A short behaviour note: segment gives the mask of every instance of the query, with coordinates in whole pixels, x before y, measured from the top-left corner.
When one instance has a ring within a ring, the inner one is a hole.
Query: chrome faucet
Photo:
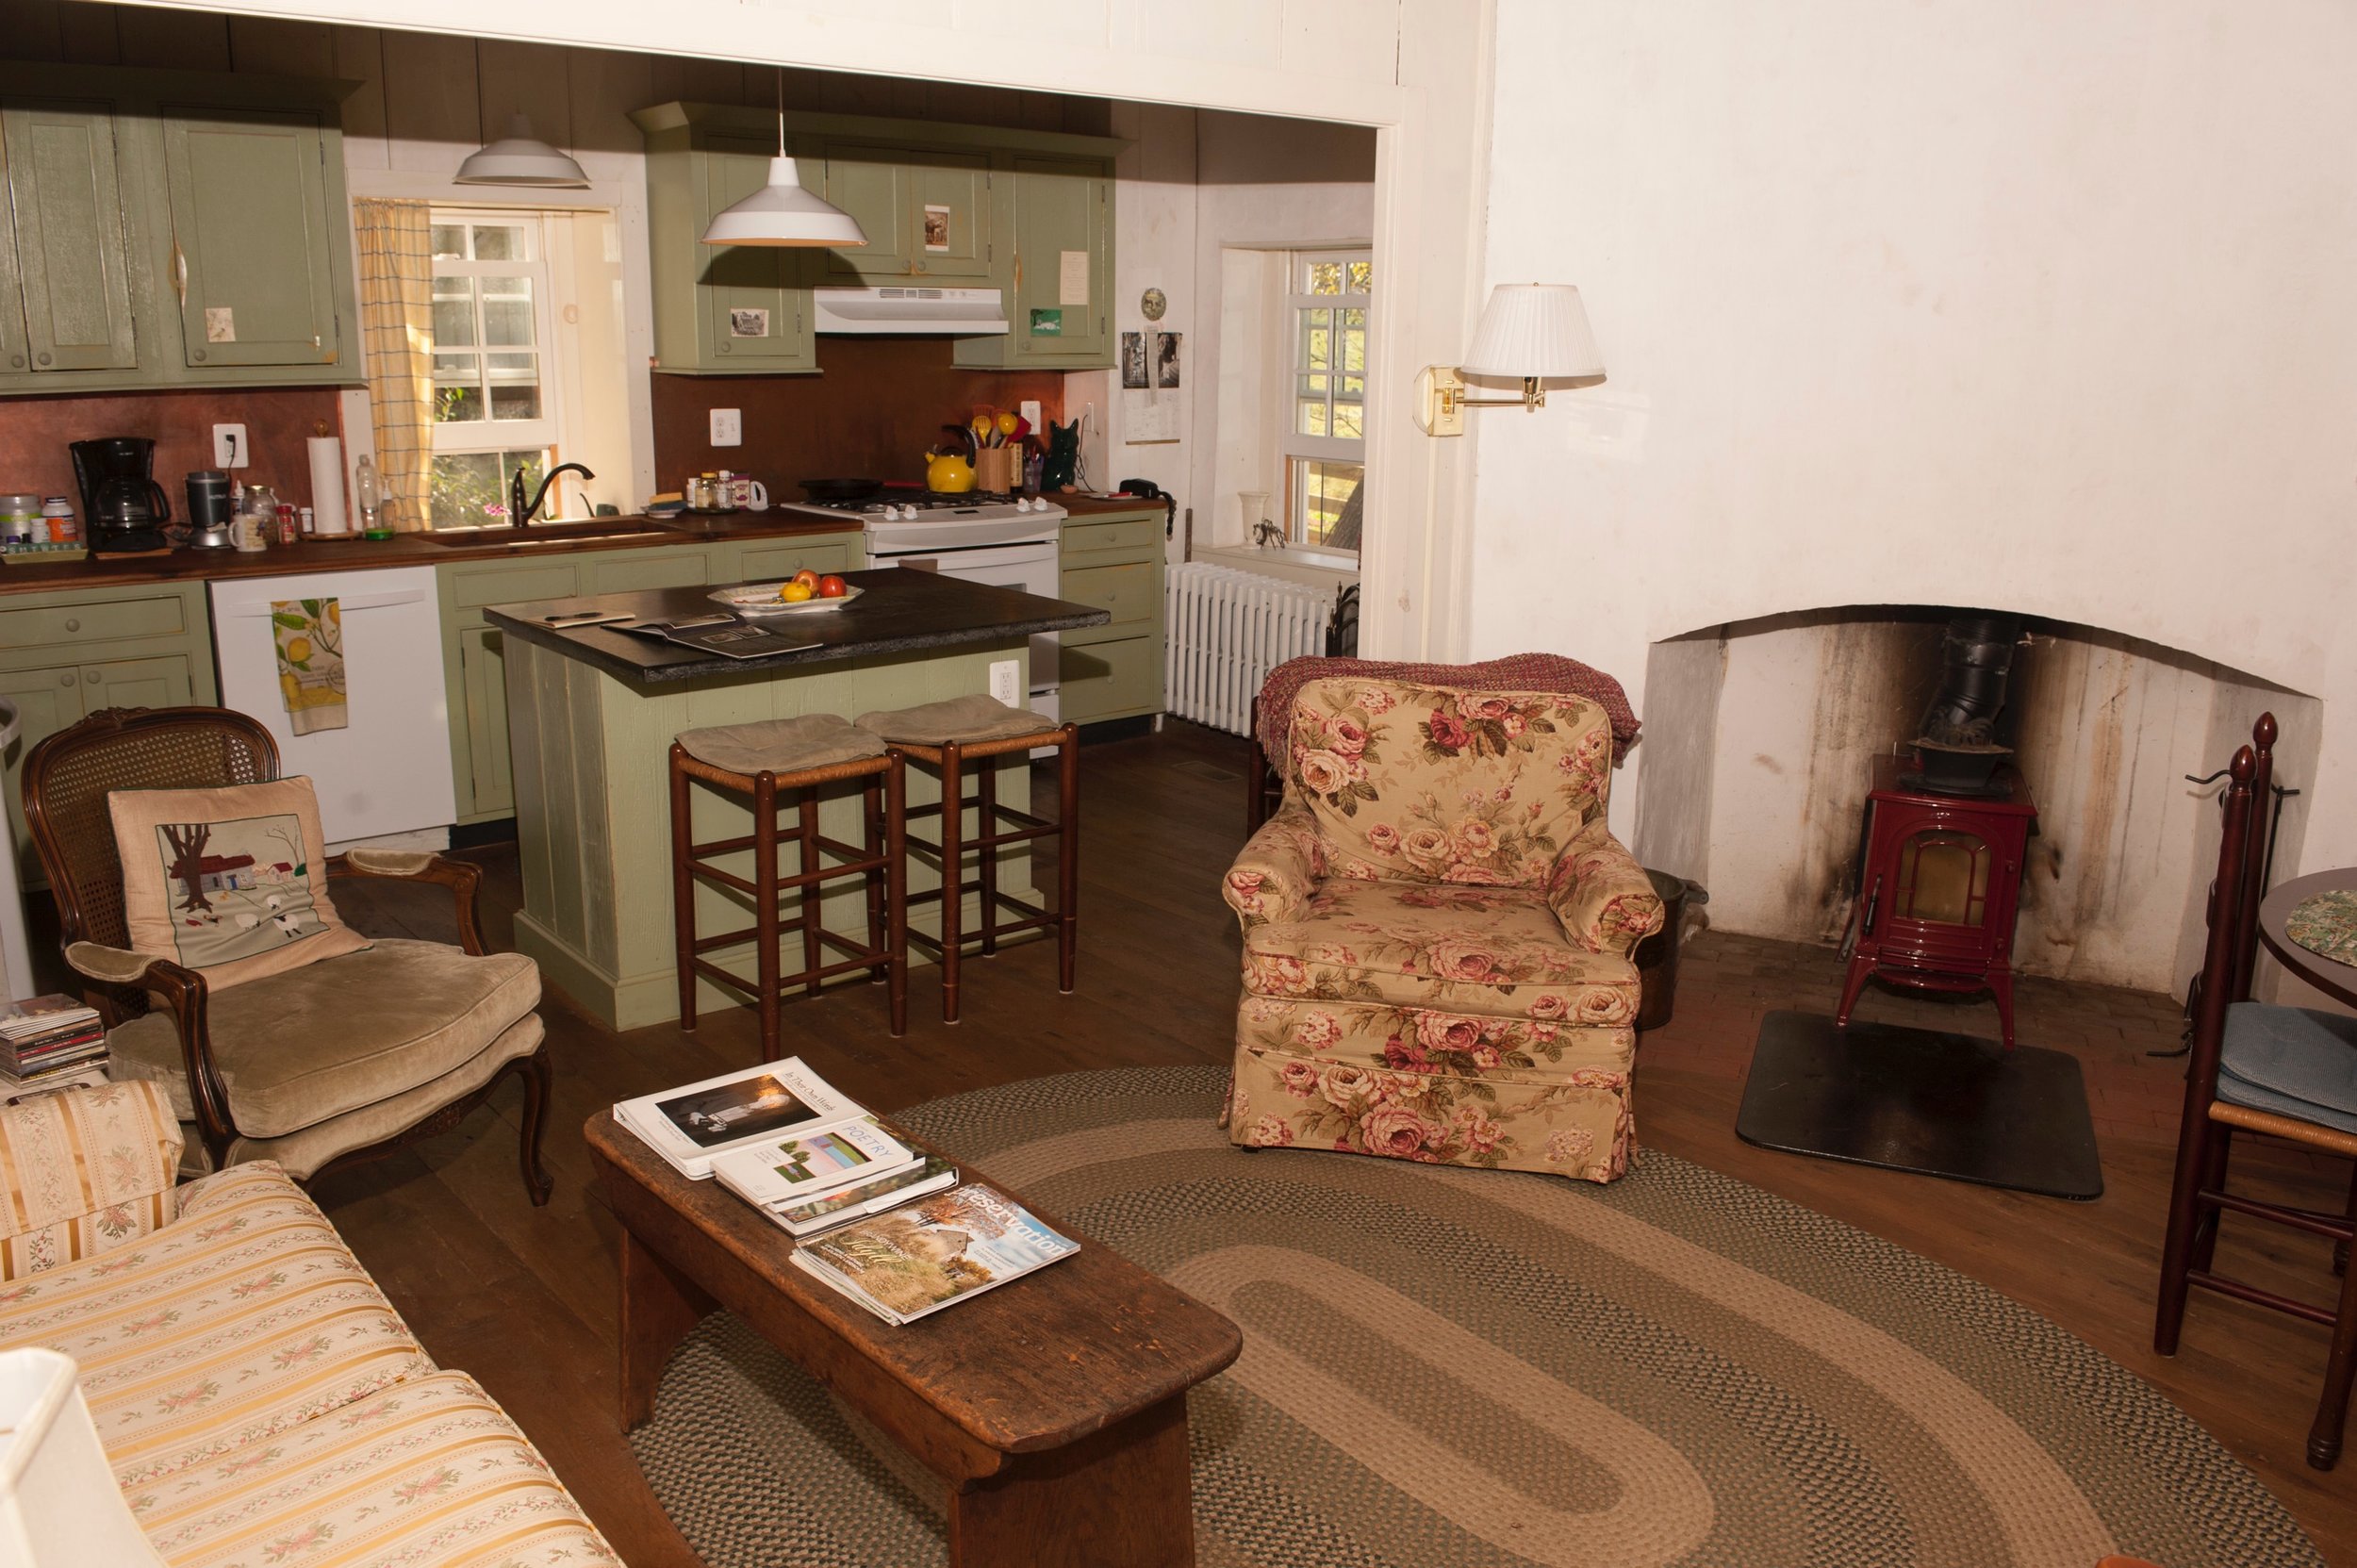
[[[581,463],[568,462],[552,469],[528,503],[524,494],[526,468],[520,465],[511,477],[509,515],[511,526],[526,526],[540,508],[550,490],[567,470],[577,472],[585,480],[594,480],[597,476]]]

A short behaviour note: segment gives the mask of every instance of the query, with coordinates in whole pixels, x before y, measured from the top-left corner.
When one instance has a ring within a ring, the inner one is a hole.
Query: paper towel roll
[[[345,498],[345,480],[340,439],[335,437],[314,437],[307,439],[312,498],[316,530],[319,536],[341,536],[349,532]]]

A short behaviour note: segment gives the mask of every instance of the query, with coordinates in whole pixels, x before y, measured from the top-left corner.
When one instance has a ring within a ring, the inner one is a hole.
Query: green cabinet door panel
[[[867,241],[864,247],[826,251],[824,272],[829,282],[852,287],[868,278],[898,278],[910,272],[919,240],[911,231],[911,194],[908,174],[895,152],[865,142],[830,140],[825,146],[823,195],[859,223]]]
[[[978,368],[1080,369],[1108,367],[1112,362],[1111,299],[1113,256],[1111,163],[1106,158],[1014,153],[999,157],[993,173],[994,260],[990,274],[1005,291],[1011,331],[1006,336],[960,339],[954,352],[957,364]],[[1066,257],[1076,258],[1076,267],[1067,272]]]
[[[84,710],[94,713],[107,708],[185,706],[194,700],[197,685],[193,654],[175,653],[153,657],[115,659],[81,667]]]
[[[20,716],[20,737],[6,752],[5,776],[6,810],[12,851],[17,855],[21,880],[32,884],[43,882],[23,814],[20,781],[24,759],[40,740],[71,726],[84,716],[80,670],[74,667],[0,670],[0,695],[15,704]]]
[[[753,372],[816,369],[816,357],[806,290],[799,287],[803,252],[792,247],[701,245],[702,264],[700,291],[713,368]],[[736,202],[766,187],[775,141],[714,134],[701,153],[704,223]],[[804,172],[804,185],[813,184],[811,172]]]
[[[8,207],[14,219],[12,243],[0,243],[0,366],[31,372],[134,369],[138,361],[127,263],[128,254],[112,107],[100,102],[12,102],[0,107],[0,156],[6,158]]]
[[[231,111],[210,107],[193,109],[167,107],[163,126],[173,257],[170,285],[177,298],[185,358],[193,367],[318,366],[335,362],[339,345],[331,246],[343,240],[329,225],[321,118],[312,111]]]
[[[915,270],[927,277],[945,280],[983,278],[990,271],[990,172],[986,156],[928,152],[910,166],[914,220],[918,227],[919,250]],[[928,213],[934,221],[928,228]]]
[[[826,196],[860,222],[868,242],[862,248],[828,251],[825,271],[827,281],[841,286],[893,282],[920,277],[958,286],[957,280],[982,277],[988,271],[990,159],[987,154],[849,139],[828,139],[824,143]]]
[[[514,805],[504,677],[504,635],[488,625],[461,628],[456,638],[459,676],[466,701],[457,714],[467,743],[458,757],[461,816],[470,820],[511,815]]]
[[[833,535],[744,546],[734,564],[731,580],[749,583],[784,580],[806,568],[826,576],[859,569],[865,565],[863,536]]]

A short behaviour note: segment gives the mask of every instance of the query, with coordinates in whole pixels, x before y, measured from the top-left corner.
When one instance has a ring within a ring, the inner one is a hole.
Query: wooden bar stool
[[[901,709],[863,714],[855,723],[889,743],[893,754],[932,768],[941,777],[942,803],[905,810],[899,835],[901,853],[920,850],[939,859],[942,887],[905,898],[910,905],[938,900],[943,914],[940,937],[911,930],[906,938],[939,953],[943,971],[943,1018],[954,1024],[960,1015],[960,963],[965,943],[977,942],[983,956],[994,956],[1002,938],[1029,930],[1053,931],[1059,943],[1059,992],[1073,991],[1077,953],[1078,731],[1071,723],[1060,727],[1027,709],[1010,709],[985,694],[979,694]],[[1002,759],[1047,747],[1059,750],[1059,812],[1054,822],[1000,803],[996,775]],[[1051,836],[1058,840],[1058,884],[1054,908],[1032,904],[999,890],[997,859],[1004,849]],[[963,929],[962,900],[967,890],[980,895],[979,930],[969,933]],[[906,832],[906,821],[938,816],[941,838],[927,841]],[[977,833],[966,837],[961,809],[949,809],[951,801],[977,812]],[[964,861],[968,850],[978,856],[975,881],[964,881]],[[964,795],[963,780],[971,772],[976,793]]]
[[[888,986],[891,1034],[900,1036],[906,1028],[906,962],[902,824],[904,766],[878,738],[832,714],[684,731],[669,748],[669,788],[681,1029],[691,1032],[699,1024],[695,984],[700,976],[754,996],[764,1061],[778,1059],[780,998],[798,983],[815,997],[825,979],[864,967]],[[752,833],[699,844],[693,838],[691,784],[700,780],[714,788],[750,799]],[[850,845],[819,833],[819,789],[826,784],[861,780],[865,844]],[[751,926],[701,937],[696,932],[696,884],[701,879],[750,897]],[[853,876],[865,880],[867,922],[865,945],[823,926],[822,884]],[[756,949],[757,976],[750,980],[701,955],[750,940]],[[802,934],[803,968],[782,976],[779,939],[797,931]],[[754,863],[750,879],[713,865],[709,858],[750,850]],[[780,877],[780,842],[792,842],[799,851],[796,875]],[[787,892],[799,892],[799,917],[781,920],[780,902]],[[780,830],[781,799],[797,815],[792,828]],[[827,963],[828,948],[846,956]]]

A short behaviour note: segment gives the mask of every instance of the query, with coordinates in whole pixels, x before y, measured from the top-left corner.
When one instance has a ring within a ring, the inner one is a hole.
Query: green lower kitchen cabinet
[[[458,821],[466,824],[512,817],[516,802],[508,734],[503,636],[482,613],[490,604],[678,586],[780,579],[805,566],[824,573],[856,569],[865,564],[864,536],[856,532],[795,538],[670,544],[558,557],[444,563],[436,567]]]
[[[25,757],[39,741],[105,708],[157,707],[218,701],[206,591],[202,583],[61,590],[0,598],[0,694],[17,705],[21,736],[7,753],[4,783],[11,846],[28,884],[42,881],[22,814],[21,773]]]
[[[1109,623],[1060,634],[1060,718],[1077,723],[1157,715],[1163,711],[1164,685],[1163,540],[1163,509],[1069,518],[1062,531],[1060,597],[1109,611]]]
[[[8,199],[0,204],[0,393],[73,393],[199,386],[352,384],[359,380],[358,324],[338,105],[349,83],[133,70],[0,64],[0,164]]]

